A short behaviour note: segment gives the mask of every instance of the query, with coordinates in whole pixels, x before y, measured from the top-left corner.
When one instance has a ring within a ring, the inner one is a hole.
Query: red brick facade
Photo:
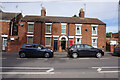
[[[70,17],[69,18],[65,17],[49,17],[45,16],[45,13],[40,16],[37,17],[32,19],[32,17],[24,17],[19,23],[23,24],[23,26],[19,25],[18,28],[18,36],[14,37],[15,39],[14,41],[9,43],[8,50],[10,52],[15,52],[19,51],[20,47],[24,44],[27,44],[27,37],[29,36],[33,36],[33,43],[40,44],[41,44],[53,50],[54,48],[54,41],[56,37],[58,41],[57,45],[59,51],[60,47],[61,49],[62,43],[63,42],[61,42],[64,37],[65,41],[65,48],[67,48],[69,44],[69,39],[72,38],[73,40],[73,44],[76,44],[76,39],[79,37],[81,40],[81,44],[87,44],[92,45],[92,38],[96,38],[97,40],[97,48],[104,48],[105,51],[106,43],[106,24],[105,24],[101,21],[97,19],[94,19],[84,18],[83,12],[82,11],[81,17],[74,18]],[[33,23],[34,30],[33,33],[29,33],[28,30],[28,25],[29,23]],[[50,34],[46,34],[46,23],[51,24],[51,32]],[[77,35],[76,34],[76,25],[79,24],[81,25],[81,34]],[[97,35],[92,35],[92,25],[97,25]],[[50,37],[51,39],[51,45],[49,47],[45,45],[46,37]],[[62,24],[66,24],[66,34],[61,34],[62,32]],[[40,12],[44,12],[46,11],[42,11]],[[28,18],[27,19],[27,20],[24,19]],[[80,20],[80,22],[77,21]],[[31,20],[33,21],[30,21]]]

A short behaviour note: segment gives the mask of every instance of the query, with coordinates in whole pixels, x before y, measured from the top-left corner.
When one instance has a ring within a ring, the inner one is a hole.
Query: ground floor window
[[[97,48],[97,38],[92,38],[92,46],[96,48]]]
[[[33,42],[33,37],[27,37],[27,44],[32,44]]]
[[[46,37],[45,40],[45,46],[51,46],[51,37]]]
[[[81,38],[76,38],[76,44],[81,44]]]

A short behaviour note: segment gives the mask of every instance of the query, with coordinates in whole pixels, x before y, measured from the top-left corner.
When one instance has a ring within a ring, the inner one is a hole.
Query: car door
[[[84,56],[84,45],[80,44],[78,44],[77,46],[76,44],[78,54],[80,55],[78,56]]]
[[[27,56],[32,56],[33,54],[33,46],[31,45],[26,45],[24,49],[26,53]]]
[[[33,49],[34,47],[33,51],[33,55],[37,57],[43,56],[42,55],[41,53],[42,49],[40,45],[33,45]]]
[[[94,50],[92,46],[90,45],[85,44],[84,47],[84,52],[85,56],[89,56],[93,55]]]

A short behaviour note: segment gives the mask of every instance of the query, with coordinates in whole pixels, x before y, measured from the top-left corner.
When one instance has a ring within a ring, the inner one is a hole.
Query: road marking
[[[18,69],[22,70],[20,69],[25,70],[46,70],[43,72],[44,71],[40,72],[0,72],[0,74],[54,74],[53,70],[54,72],[54,68],[50,67],[0,67],[2,69],[15,69],[20,70]]]
[[[91,67],[98,70],[96,71],[99,73],[116,73],[120,72],[120,71],[116,70],[112,71],[111,70],[107,71],[109,70],[105,71],[106,70],[102,71],[102,69],[119,69],[120,67]]]
[[[44,69],[42,70],[47,69],[52,69],[52,67],[0,67],[0,68],[5,69]]]
[[[50,68],[52,69],[46,71],[46,72],[50,72],[54,71],[54,68]]]
[[[99,71],[99,73],[116,73],[120,72],[120,71]]]
[[[0,58],[1,59],[8,59],[6,58]]]
[[[0,74],[29,74],[27,75],[32,74],[54,74],[54,72],[0,72]]]
[[[27,58],[15,58],[18,59],[29,59]]]
[[[120,68],[120,67],[91,67],[94,68]]]

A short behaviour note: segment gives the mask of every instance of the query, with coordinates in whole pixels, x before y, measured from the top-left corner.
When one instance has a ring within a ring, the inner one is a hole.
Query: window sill
[[[45,47],[51,47],[51,45],[45,45]]]
[[[44,33],[47,34],[52,34],[50,33]]]
[[[91,34],[94,35],[98,35],[96,34]]]
[[[77,35],[83,35],[81,34],[74,34]]]
[[[26,32],[29,34],[33,34],[33,32]]]
[[[61,33],[62,35],[66,35],[66,33]]]
[[[95,48],[97,48],[97,46],[92,46]]]

